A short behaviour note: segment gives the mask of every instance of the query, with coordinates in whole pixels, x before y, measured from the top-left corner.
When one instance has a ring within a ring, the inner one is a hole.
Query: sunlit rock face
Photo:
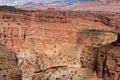
[[[114,33],[110,31],[111,27],[107,25],[106,27],[105,22],[110,22],[105,19],[102,23],[102,21],[104,17],[100,15],[97,15],[93,13],[82,12],[66,11],[53,11],[55,12],[49,11],[43,11],[37,12],[38,11],[34,12],[25,12],[21,14],[3,13],[1,13],[0,18],[1,21],[0,26],[0,43],[11,49],[15,51],[18,61],[18,65],[17,65],[22,71],[22,80],[72,80],[70,79],[77,80],[90,80],[90,77],[94,75],[93,74],[96,69],[94,65],[96,60],[96,47],[98,47],[102,45],[106,45],[117,40],[117,35]],[[54,13],[56,15],[50,15],[50,13]],[[97,80],[97,78],[94,79]]]
[[[18,67],[22,70],[22,79],[25,80],[30,80],[35,79],[39,80],[41,78],[42,80],[47,79],[51,79],[55,80],[58,78],[63,80],[70,79],[76,80],[77,79],[88,79],[93,73],[92,68],[93,70],[94,55],[91,50],[90,51],[91,46],[98,46],[108,44],[116,40],[117,38],[116,34],[109,32],[98,30],[78,30],[72,31],[68,30],[64,31],[65,30],[47,29],[35,28],[37,27],[34,28],[19,28],[17,33],[22,33],[15,38],[10,38],[14,40],[13,41],[17,39],[18,41],[22,40],[24,42],[17,42],[21,45],[18,46],[17,47],[15,43],[12,47],[15,49],[19,49],[15,52],[17,52],[18,63]],[[42,74],[42,78],[40,75],[37,74]],[[5,39],[8,40],[9,42],[9,39]],[[2,28],[5,29],[7,28]],[[36,77],[39,76],[38,78]],[[26,30],[26,34],[25,32]]]
[[[91,77],[93,73],[93,71],[92,70],[94,66],[94,60],[95,62],[94,55],[96,54],[93,54],[94,50],[91,50],[91,46],[92,47],[108,44],[116,40],[117,38],[116,34],[108,32],[93,30],[84,30],[76,32],[72,32],[71,30],[71,36],[72,34],[74,35],[69,37],[74,37],[74,41],[73,38],[68,38],[70,39],[64,38],[67,40],[63,41],[61,41],[65,39],[61,36],[55,36],[55,34],[53,39],[50,38],[53,31],[53,29],[48,35],[50,35],[42,39],[46,39],[45,43],[43,40],[39,40],[41,41],[33,39],[31,42],[26,41],[25,43],[33,46],[32,47],[32,48],[28,46],[28,49],[22,52],[19,52],[18,55],[19,61],[19,65],[20,69],[24,72],[23,75],[23,80],[36,79],[36,80],[43,79],[41,80],[48,79],[52,80],[51,79],[55,80],[59,78],[60,79],[64,80],[73,78],[73,80],[78,79],[76,80],[88,79],[90,75]],[[61,33],[66,33],[66,37],[70,35],[68,34],[67,36],[67,32],[62,31],[64,32]],[[36,46],[40,46],[38,47],[36,49]],[[55,42],[51,41],[50,40],[52,40]],[[47,39],[50,39],[48,41]],[[92,36],[95,35],[97,36]],[[92,42],[95,41],[97,42]],[[55,40],[54,39],[57,38]]]

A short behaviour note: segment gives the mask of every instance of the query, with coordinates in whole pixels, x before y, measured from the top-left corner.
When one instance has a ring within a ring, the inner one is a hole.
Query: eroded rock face
[[[119,80],[120,78],[120,62],[119,64],[120,60],[120,44],[119,39],[120,35],[118,33],[118,40],[117,41],[102,47],[102,48],[98,50],[98,53],[96,57],[96,62],[97,60],[96,65],[96,69],[97,75],[99,78],[103,78],[105,80]]]
[[[109,26],[113,27],[113,30],[119,33],[120,31],[120,25],[119,27],[120,23],[120,13],[119,12],[115,14],[103,14],[98,17],[100,18],[102,23]]]
[[[60,80],[58,79],[64,80],[68,79],[79,80],[89,79],[89,78],[93,73],[94,66],[96,59],[95,60],[96,55],[94,51],[93,47],[109,44],[117,39],[116,34],[107,31],[109,27],[101,23],[101,18],[99,18],[92,13],[91,14],[71,11],[55,11],[53,12],[49,11],[31,12],[27,11],[29,12],[24,12],[18,15],[19,14],[12,14],[8,13],[4,14],[5,13],[0,13],[0,21],[1,19],[0,28],[0,43],[5,45],[7,47],[12,49],[16,51],[18,60],[18,66],[22,71],[22,80],[44,80],[48,79],[53,80]],[[50,16],[50,13],[54,13],[52,14]],[[87,18],[85,17],[88,16]],[[15,74],[11,75],[12,76]]]
[[[108,44],[117,40],[117,38],[116,34],[108,32],[98,31],[94,30],[96,31],[92,30],[88,30],[85,34],[84,32],[84,36],[86,33],[87,38],[85,39],[87,39],[87,43],[83,45],[85,45],[86,46],[82,49],[82,53],[80,59],[81,57],[80,62],[81,60],[81,66],[84,68],[90,68],[94,70],[94,65],[97,65],[94,63],[96,60],[96,58],[95,58],[98,53],[97,47],[101,47],[100,46]]]
[[[13,51],[11,51],[3,46],[0,46],[0,79],[3,80],[22,80],[22,73],[20,69],[18,68],[17,64],[18,64],[17,60],[16,55]]]
[[[92,67],[94,61],[93,56],[94,56],[87,46],[94,46],[106,44],[110,43],[116,40],[116,35],[113,33],[96,30],[78,30],[74,31],[66,30],[67,31],[56,29],[47,29],[49,28],[42,29],[38,27],[32,28],[34,27],[28,27],[30,28],[24,27],[18,28],[12,27],[14,28],[3,27],[5,28],[1,28],[1,41],[4,41],[5,39],[5,43],[1,43],[3,44],[10,48],[15,49],[24,48],[18,52],[17,51],[18,64],[19,62],[18,66],[22,71],[22,80],[30,80],[34,79],[37,80],[41,79],[44,80],[48,78],[49,79],[55,80],[58,79],[67,80],[65,79],[81,80],[86,79],[93,74]],[[92,68],[88,68],[89,65]],[[87,66],[87,67],[83,67],[86,66]],[[42,74],[42,79],[41,77]]]

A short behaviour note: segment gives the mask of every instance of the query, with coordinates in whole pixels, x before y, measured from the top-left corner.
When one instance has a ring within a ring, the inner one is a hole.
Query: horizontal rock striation
[[[107,24],[106,18],[99,14],[96,14],[96,12],[92,12],[70,11],[53,11],[49,10],[47,11],[24,11],[20,13],[2,12],[0,12],[0,43],[11,49],[15,51],[18,59],[18,66],[17,63],[14,65],[17,66],[22,70],[22,80],[44,80],[48,79],[53,80],[61,80],[59,79],[65,80],[69,79],[78,80],[89,79],[90,75],[91,77],[94,69],[97,73],[97,74],[101,74],[103,76],[100,78],[104,78],[102,73],[104,72],[99,70],[99,65],[95,63],[97,63],[101,64],[100,66],[100,70],[104,69],[103,62],[98,60],[101,60],[101,56],[99,57],[100,53],[96,53],[97,49],[95,48],[102,45],[106,45],[117,40],[117,37],[115,33],[111,32],[111,27]],[[105,13],[100,12],[104,15],[106,15],[106,13]],[[12,58],[16,60],[14,57]]]

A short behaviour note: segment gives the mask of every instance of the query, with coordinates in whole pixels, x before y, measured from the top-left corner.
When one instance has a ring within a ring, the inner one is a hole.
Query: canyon
[[[53,9],[47,10],[38,10],[34,11],[18,10],[12,8],[12,7],[7,10],[5,10],[9,8],[7,7],[0,9],[0,45],[1,43],[0,52],[0,79],[5,80],[119,80],[120,70],[119,62],[120,36],[120,25],[119,27],[120,21],[120,12],[101,12],[93,11],[95,12],[87,11],[58,11]]]

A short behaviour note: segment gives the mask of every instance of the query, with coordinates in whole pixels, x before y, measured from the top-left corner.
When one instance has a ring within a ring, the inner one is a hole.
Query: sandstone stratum
[[[120,69],[119,71],[120,65],[119,61],[120,59],[120,22],[120,12],[106,12],[74,11],[58,11],[54,9],[29,11],[23,10],[18,10],[12,7],[2,6],[0,8],[0,45],[1,43],[0,52],[0,80],[119,80],[120,78]]]

